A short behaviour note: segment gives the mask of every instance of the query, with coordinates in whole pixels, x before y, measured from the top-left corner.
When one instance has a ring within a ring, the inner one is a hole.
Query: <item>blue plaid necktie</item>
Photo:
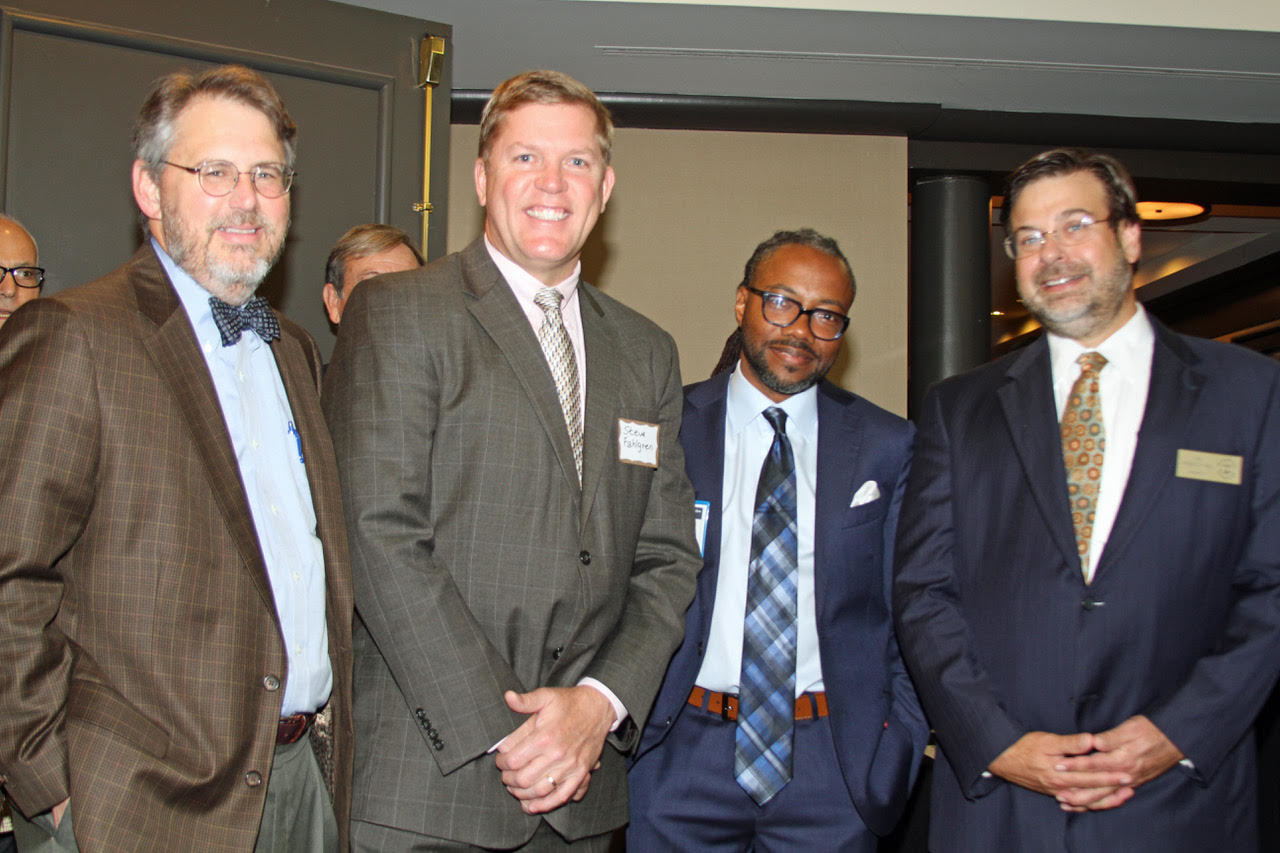
[[[221,336],[223,346],[231,346],[239,341],[243,330],[251,329],[259,335],[265,343],[269,343],[281,337],[278,320],[265,299],[260,296],[253,296],[241,306],[233,306],[215,297],[210,297],[210,304],[213,317]]]
[[[762,412],[774,430],[774,440],[763,465],[757,489],[751,542],[735,752],[735,779],[757,804],[764,805],[791,780],[794,720],[797,629],[797,580],[796,481],[793,451],[785,432],[786,413],[774,406]]]

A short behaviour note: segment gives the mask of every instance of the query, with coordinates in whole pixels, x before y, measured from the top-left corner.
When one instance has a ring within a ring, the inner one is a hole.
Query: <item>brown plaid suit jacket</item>
[[[126,265],[95,282],[32,303],[9,320],[0,334],[0,497],[9,523],[0,552],[0,778],[23,813],[33,816],[69,796],[81,850],[252,850],[267,786],[250,784],[254,772],[268,779],[282,694],[266,676],[286,677],[286,660],[273,597],[216,392],[186,314],[153,251],[146,244]],[[350,718],[350,574],[333,453],[318,404],[319,355],[308,333],[281,317],[282,337],[272,347],[303,443],[326,568],[329,648],[334,676],[335,811],[346,839],[352,733]]]
[[[357,747],[352,819],[486,847],[513,847],[527,840],[539,825],[504,788],[488,749],[523,722],[503,702],[503,691],[572,686],[584,675],[596,678],[616,693],[633,717],[606,746],[585,798],[548,814],[547,821],[568,839],[603,833],[627,821],[625,760],[679,640],[700,562],[693,536],[693,498],[677,437],[683,396],[674,341],[654,324],[584,283],[578,288],[587,359],[582,490],[553,380],[529,322],[480,240],[424,269],[364,282],[347,305],[323,400],[337,449],[351,540],[357,611],[355,676]],[[619,417],[661,425],[657,469],[618,461]]]

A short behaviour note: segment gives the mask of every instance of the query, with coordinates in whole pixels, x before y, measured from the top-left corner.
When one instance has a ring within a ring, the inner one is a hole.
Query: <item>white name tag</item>
[[[1177,451],[1176,472],[1177,477],[1234,485],[1240,485],[1242,481],[1242,456],[1182,449]]]
[[[620,462],[657,468],[659,459],[659,425],[619,418],[618,447],[618,458]]]

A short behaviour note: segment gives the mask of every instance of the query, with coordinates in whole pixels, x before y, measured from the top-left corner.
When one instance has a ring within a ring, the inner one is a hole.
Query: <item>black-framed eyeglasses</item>
[[[186,166],[166,160],[160,162],[195,175],[202,190],[212,197],[223,197],[234,191],[241,175],[248,174],[257,193],[266,198],[280,198],[289,191],[297,172],[275,162],[258,164],[245,171],[240,171],[235,164],[228,161],[206,161],[194,166]]]
[[[816,338],[831,341],[838,340],[846,331],[850,321],[848,316],[823,308],[804,309],[800,302],[784,295],[747,286],[747,290],[761,298],[762,314],[765,320],[772,325],[783,327],[789,326],[803,316],[808,316],[811,334]]]
[[[1026,227],[1018,229],[1004,239],[1003,244],[1007,255],[1012,259],[1016,260],[1036,254],[1043,250],[1051,234],[1060,246],[1078,245],[1086,239],[1092,226],[1110,221],[1110,217],[1096,218],[1089,214],[1083,213],[1069,217],[1056,228],[1048,231]]]
[[[0,266],[0,281],[3,281],[4,276],[11,274],[14,282],[19,287],[35,289],[42,287],[45,276],[45,269],[37,266],[27,265],[8,267]]]

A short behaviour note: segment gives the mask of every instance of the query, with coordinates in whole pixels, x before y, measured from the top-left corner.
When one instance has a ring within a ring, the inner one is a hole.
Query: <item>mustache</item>
[[[223,227],[265,227],[267,222],[260,212],[250,211],[239,211],[211,220],[208,226],[210,231],[216,230]]]
[[[1039,287],[1054,279],[1073,277],[1092,274],[1089,265],[1076,263],[1056,263],[1042,269],[1036,273],[1034,281]]]
[[[789,338],[785,338],[781,340],[772,342],[767,345],[770,348],[786,347],[802,351],[817,359],[818,354],[812,346],[802,340]]]

